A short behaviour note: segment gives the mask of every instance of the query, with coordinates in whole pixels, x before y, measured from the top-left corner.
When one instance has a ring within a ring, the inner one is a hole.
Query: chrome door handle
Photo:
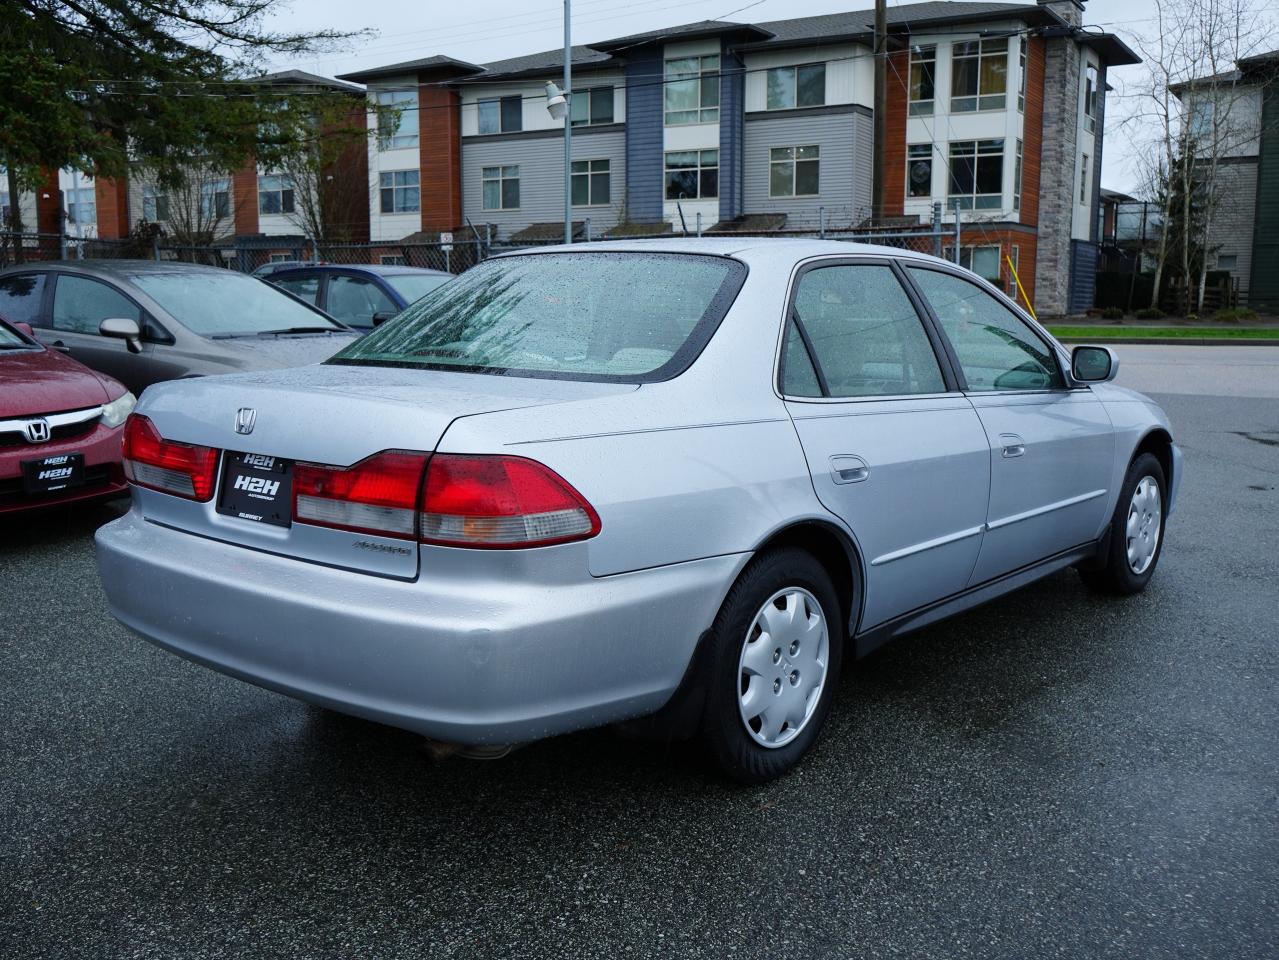
[[[999,438],[1002,448],[1002,456],[1005,458],[1014,458],[1023,456],[1025,452],[1024,440],[1020,436],[1013,434],[1001,434]]]
[[[51,345],[60,352],[66,353],[70,353],[70,348],[62,339],[55,339]]]
[[[837,484],[845,484],[865,481],[869,476],[869,466],[862,458],[850,455],[831,456],[829,460],[832,477]]]

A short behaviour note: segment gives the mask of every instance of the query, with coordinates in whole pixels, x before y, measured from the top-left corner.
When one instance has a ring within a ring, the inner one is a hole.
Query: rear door
[[[990,464],[986,435],[972,405],[958,389],[936,332],[917,309],[897,267],[885,259],[815,260],[801,269],[794,282],[779,379],[781,391],[800,438],[818,498],[853,530],[866,564],[866,593],[862,627],[869,627],[965,588],[980,550],[987,505]]]
[[[971,583],[983,582],[1097,538],[1104,524],[1114,453],[1113,429],[1105,409],[1088,387],[1070,388],[1053,347],[996,295],[962,274],[941,267],[913,265],[906,270],[943,330],[967,395],[981,419],[990,447],[991,490],[986,532]]]

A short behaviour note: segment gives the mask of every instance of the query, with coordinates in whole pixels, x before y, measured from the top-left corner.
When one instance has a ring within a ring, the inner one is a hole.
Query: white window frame
[[[611,202],[611,161],[607,158],[594,158],[590,159],[576,159],[572,161],[571,176],[571,195],[575,196],[579,180],[586,180],[587,203],[579,203],[574,199],[572,206],[579,207],[608,206]],[[600,176],[607,177],[605,188],[606,195],[601,200],[595,196],[597,181]]]
[[[1006,142],[1002,137],[978,140],[952,141],[949,146],[947,172],[948,183],[947,196],[952,201],[957,199],[968,201],[967,205],[961,205],[961,209],[975,210],[1002,209],[1003,199],[1002,188],[1006,146]],[[1001,187],[998,193],[977,193],[978,169],[983,158],[989,160],[998,157],[1000,164],[1000,175],[999,180]],[[953,175],[953,161],[957,158],[971,157],[973,161],[973,193],[955,193],[955,179]],[[955,148],[973,144],[973,151],[956,154]],[[989,202],[990,198],[994,198],[995,202]],[[998,150],[992,145],[998,144]]]
[[[570,119],[572,127],[581,127],[607,125],[615,123],[616,111],[615,88],[611,85],[585,88],[573,91],[570,100]],[[596,121],[593,119],[594,103],[597,98],[606,99],[609,105],[609,119]],[[575,118],[573,115],[579,103],[586,103],[584,119]]]
[[[1011,52],[1007,37],[955,42],[952,46],[950,113],[963,113],[993,111],[1006,109],[1008,88],[1008,63]],[[955,94],[955,73],[958,63],[963,60],[975,60],[977,64],[976,76],[978,84],[976,94]],[[983,64],[987,59],[998,59],[1004,59],[1004,85],[1002,90],[988,92],[981,89],[984,75]],[[961,48],[975,44],[977,48],[977,54],[960,53]],[[965,105],[972,100],[972,106]]]
[[[766,72],[765,79],[765,110],[810,109],[826,105],[826,61],[807,63],[769,68]],[[822,74],[821,99],[818,103],[799,104],[799,81],[798,74],[800,70],[810,70],[816,68],[820,68]],[[775,105],[770,101],[771,85],[769,81],[773,74],[778,74],[789,71],[792,75],[791,88],[793,95],[789,104],[781,104]]]
[[[148,184],[143,186],[142,195],[142,219],[148,222],[155,223],[169,222],[169,213],[168,196],[159,190],[155,185]]]
[[[1028,64],[1028,40],[1024,35],[1019,42],[1019,74],[1018,107],[1019,112],[1025,112],[1027,86]]]
[[[667,58],[664,63],[663,106],[664,126],[676,126],[719,122],[722,90],[719,81],[721,66],[720,54],[709,54]],[[698,106],[694,109],[672,109],[669,102],[670,92],[676,83],[692,83],[697,91],[696,99]],[[703,87],[708,78],[715,81],[716,93],[714,106],[702,103]],[[695,60],[699,66],[696,72],[687,71],[675,72],[671,65]],[[671,115],[696,113],[696,118],[672,120]]]
[[[935,110],[937,87],[937,69],[936,44],[911,46],[907,78],[908,116],[932,116]],[[921,66],[921,76],[927,65],[931,65],[933,96],[927,99],[914,97],[914,78],[916,65]]]
[[[1079,203],[1082,205],[1087,205],[1088,199],[1088,186],[1089,154],[1081,154],[1081,169],[1080,182]]]
[[[291,215],[296,211],[296,189],[292,179],[289,175],[280,173],[258,175],[258,208],[260,216],[272,216]],[[263,196],[278,193],[277,209],[270,211],[263,209]]]
[[[231,182],[228,178],[204,182],[200,186],[200,208],[204,217],[208,219],[223,219],[232,215],[231,196]]]
[[[420,185],[420,170],[415,169],[379,171],[379,210],[382,216],[390,216],[420,213],[421,202]],[[407,190],[417,191],[417,202],[413,207],[403,206],[401,198]],[[417,178],[414,183],[397,183],[396,177],[410,174]],[[391,210],[384,209],[384,203],[388,189],[391,193]],[[386,181],[389,176],[390,182]]]
[[[520,132],[523,130],[523,97],[517,94],[498,97],[491,97],[478,100],[476,104],[477,116],[477,132],[481,135],[491,135]],[[484,125],[484,110],[486,106],[495,106],[497,113],[497,128],[485,130]],[[506,126],[507,106],[511,101],[518,101],[518,109],[514,111],[515,124],[511,126]]]
[[[1084,73],[1084,101],[1083,108],[1085,128],[1088,132],[1095,132],[1097,123],[1097,109],[1099,98],[1099,70],[1095,64],[1086,63]]]
[[[522,200],[520,184],[520,166],[516,165],[496,165],[481,168],[481,195],[482,209],[489,211],[504,211],[519,210]],[[518,202],[512,206],[506,206],[506,184],[513,181],[516,185],[517,197]],[[490,183],[498,183],[498,206],[493,206],[489,204],[486,187]]]
[[[673,201],[679,199],[687,200],[710,199],[718,199],[719,169],[719,152],[718,147],[698,150],[667,151],[664,155],[664,165],[663,196],[668,200]],[[690,171],[696,171],[697,189],[696,196],[685,196],[681,198],[668,197],[669,187],[669,177],[672,171]],[[696,166],[682,166],[671,168],[670,157],[682,154],[695,154],[697,158]],[[716,170],[716,189],[714,194],[703,194],[703,171]],[[715,154],[715,162],[711,164],[706,162],[706,154]]]
[[[374,92],[375,103],[382,107],[392,107],[398,109],[400,113],[395,131],[384,134],[380,127],[376,138],[379,151],[414,148],[419,147],[419,133],[418,94],[416,89],[381,90]],[[407,123],[412,125],[408,128],[412,132],[405,132]]]
[[[931,143],[921,143],[919,144],[908,144],[907,150],[905,180],[905,195],[907,200],[917,200],[932,197],[932,175],[935,152]],[[915,163],[927,162],[929,174],[926,184],[926,193],[912,193],[912,169]]]
[[[774,199],[811,198],[820,196],[820,144],[802,144],[773,147],[769,149],[769,197]],[[799,164],[809,164],[817,167],[817,188],[814,192],[798,193]],[[774,193],[773,188],[773,171],[775,167],[789,167],[790,193]],[[814,152],[810,156],[800,157],[801,150]],[[784,151],[789,154],[780,156]]]
[[[1023,140],[1016,140],[1013,188],[1013,210],[1020,212],[1024,169],[1024,149]]]

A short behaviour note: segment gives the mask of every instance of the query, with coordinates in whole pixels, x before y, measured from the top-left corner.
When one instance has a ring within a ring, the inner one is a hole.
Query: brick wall
[[[36,190],[36,229],[39,233],[54,234],[62,233],[63,229],[58,171],[45,169]]]
[[[418,90],[418,110],[420,147],[421,225],[422,231],[448,231],[462,224],[460,98],[458,93],[436,85],[420,84]]]
[[[884,189],[884,213],[885,217],[902,216],[905,194],[906,156],[906,131],[908,111],[909,51],[890,53],[886,89],[885,144],[875,144],[874,149],[883,149]]]
[[[257,169],[256,159],[252,158],[232,175],[231,201],[234,227],[235,236],[255,235],[259,233]]]
[[[103,238],[122,238],[128,235],[131,226],[129,210],[128,187],[127,179],[113,180],[105,178],[98,178],[94,181],[97,216],[97,225],[98,235]]]

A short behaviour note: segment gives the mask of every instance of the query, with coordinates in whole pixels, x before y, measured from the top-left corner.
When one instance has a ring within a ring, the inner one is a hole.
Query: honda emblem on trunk
[[[36,419],[28,421],[23,424],[23,432],[27,440],[33,444],[46,442],[50,439],[51,433],[50,427],[48,421],[44,419]]]
[[[253,408],[240,408],[237,412],[235,423],[235,432],[246,435],[252,433],[256,419],[256,410]]]

